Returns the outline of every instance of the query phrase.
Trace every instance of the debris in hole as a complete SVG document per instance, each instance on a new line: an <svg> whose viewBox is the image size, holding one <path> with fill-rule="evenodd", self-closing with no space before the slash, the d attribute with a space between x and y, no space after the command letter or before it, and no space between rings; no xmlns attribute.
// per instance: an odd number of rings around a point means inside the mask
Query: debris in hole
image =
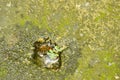
<svg viewBox="0 0 120 80"><path fill-rule="evenodd" d="M44 67L45 67L49 69L59 69L61 65L61 54L63 50L67 48L67 46L60 47L54 42L49 39L49 37L44 37L46 38L40 38L35 42L34 43L34 47L33 45L34 49L34 54L32 56L34 60L37 64L42 64L43 62Z"/></svg>

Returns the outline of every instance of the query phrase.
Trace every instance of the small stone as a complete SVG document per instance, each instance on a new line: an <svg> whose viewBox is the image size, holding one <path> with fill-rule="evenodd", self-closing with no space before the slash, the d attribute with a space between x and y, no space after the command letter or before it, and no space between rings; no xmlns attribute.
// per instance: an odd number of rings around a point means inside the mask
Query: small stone
<svg viewBox="0 0 120 80"><path fill-rule="evenodd" d="M90 5L89 4L91 3L87 2L85 4L86 7Z"/></svg>
<svg viewBox="0 0 120 80"><path fill-rule="evenodd" d="M83 37L83 35L84 34L80 33L80 36Z"/></svg>
<svg viewBox="0 0 120 80"><path fill-rule="evenodd" d="M114 78L118 80L120 77L116 75L117 76L113 76L116 77Z"/></svg>
<svg viewBox="0 0 120 80"><path fill-rule="evenodd" d="M11 2L10 2L6 4L7 7L11 7Z"/></svg>
<svg viewBox="0 0 120 80"><path fill-rule="evenodd" d="M113 65L114 63L113 62L109 62L108 65L109 66Z"/></svg>
<svg viewBox="0 0 120 80"><path fill-rule="evenodd" d="M30 63L30 62L27 58L22 62L25 64L29 65Z"/></svg>

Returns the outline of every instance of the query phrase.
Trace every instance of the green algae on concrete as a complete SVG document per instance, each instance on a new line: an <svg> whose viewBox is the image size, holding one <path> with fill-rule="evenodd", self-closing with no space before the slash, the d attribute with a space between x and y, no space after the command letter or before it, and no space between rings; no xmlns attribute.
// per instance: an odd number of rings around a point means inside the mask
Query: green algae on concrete
<svg viewBox="0 0 120 80"><path fill-rule="evenodd" d="M14 80L18 79L25 80L40 80L38 79L47 80L119 80L120 78L120 40L119 41L120 35L120 18L119 11L120 5L118 0L101 0L97 1L89 0L72 0L68 1L64 0L35 0L0 0L0 70L0 80ZM48 36L61 46L64 45L68 45L69 49L63 52L62 59L62 65L61 69L57 72L45 69L35 64L31 60L30 55L33 53L32 48L34 42L41 36L47 36Z"/></svg>

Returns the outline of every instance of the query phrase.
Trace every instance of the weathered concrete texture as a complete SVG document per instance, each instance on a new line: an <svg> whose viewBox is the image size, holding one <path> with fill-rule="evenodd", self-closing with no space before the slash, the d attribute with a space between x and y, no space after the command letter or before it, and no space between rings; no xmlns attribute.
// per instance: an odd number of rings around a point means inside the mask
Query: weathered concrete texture
<svg viewBox="0 0 120 80"><path fill-rule="evenodd" d="M43 67L37 66L39 65L34 64L30 57L30 56L33 52L31 48L32 48L33 44L39 37L44 36L51 36L51 34L46 31L42 30L35 26L27 22L24 26L14 25L12 27L8 27L3 30L2 36L1 38L0 38L2 42L1 43L1 51L0 49L1 57L1 65L5 64L5 66L1 66L1 68L4 72L0 73L2 74L1 77L2 79L6 79L8 80L10 78L12 80L19 78L23 80L29 79L33 80L34 79L40 79L42 78L44 80L48 79L49 80L54 79L56 78L61 80L65 78L65 76L69 75L70 74L74 73L74 72L77 67L77 60L80 56L80 52L79 48L73 48L77 46L77 44L76 42L71 40L71 42L69 41L65 43L67 44L63 44L64 45L68 44L69 48L65 51L63 52L62 57L62 66L60 70L56 72L55 71L47 70ZM66 37L67 38L63 40L65 40L68 38ZM70 42L70 47L69 45ZM62 45L62 41L61 43ZM76 51L76 55L75 53ZM74 45L76 46L73 46ZM3 70L2 68L3 67Z"/></svg>
<svg viewBox="0 0 120 80"><path fill-rule="evenodd" d="M79 0L68 0L70 1L62 0L0 0L0 80L119 80L120 78L120 25L120 19L119 8L120 10L119 0L100 0L95 1L87 0L89 1ZM60 70L56 71L46 69L35 64L30 57L33 52L32 49L33 44L40 36L48 36L60 46L66 45L70 47L62 53L62 65Z"/></svg>

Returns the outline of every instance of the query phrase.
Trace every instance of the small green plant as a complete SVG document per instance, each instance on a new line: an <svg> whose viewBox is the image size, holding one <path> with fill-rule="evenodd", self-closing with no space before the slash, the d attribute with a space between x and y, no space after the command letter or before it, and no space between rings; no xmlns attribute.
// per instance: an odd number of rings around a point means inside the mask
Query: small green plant
<svg viewBox="0 0 120 80"><path fill-rule="evenodd" d="M62 51L66 49L68 47L64 46L60 48L59 46L55 46L52 51L51 48L47 53L48 56L52 59L56 59Z"/></svg>

